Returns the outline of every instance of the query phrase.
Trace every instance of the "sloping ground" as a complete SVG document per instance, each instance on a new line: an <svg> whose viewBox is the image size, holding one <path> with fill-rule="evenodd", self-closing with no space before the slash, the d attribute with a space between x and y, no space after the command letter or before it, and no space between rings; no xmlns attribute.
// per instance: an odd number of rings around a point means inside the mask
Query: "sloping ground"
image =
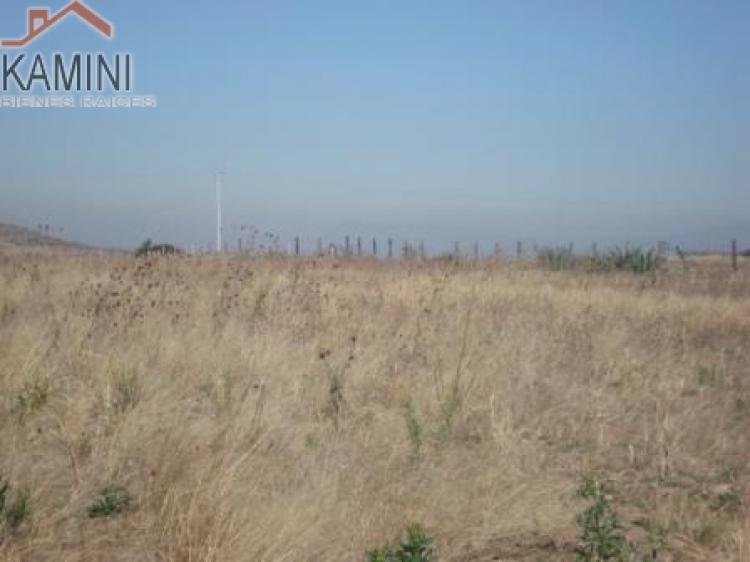
<svg viewBox="0 0 750 562"><path fill-rule="evenodd" d="M79 243L66 241L59 238L16 225L0 223L0 246L17 246L29 248L30 247L47 247L77 249L87 249L89 247Z"/></svg>

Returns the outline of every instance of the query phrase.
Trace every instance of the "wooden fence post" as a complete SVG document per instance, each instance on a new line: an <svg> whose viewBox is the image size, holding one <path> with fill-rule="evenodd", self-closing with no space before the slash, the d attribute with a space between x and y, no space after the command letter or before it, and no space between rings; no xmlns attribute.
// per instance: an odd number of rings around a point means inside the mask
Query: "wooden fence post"
<svg viewBox="0 0 750 562"><path fill-rule="evenodd" d="M323 254L323 244L322 237L318 237L317 240L317 252L319 256L322 256Z"/></svg>
<svg viewBox="0 0 750 562"><path fill-rule="evenodd" d="M731 245L732 259L732 263L733 271L736 272L738 271L737 252L737 240L732 238Z"/></svg>
<svg viewBox="0 0 750 562"><path fill-rule="evenodd" d="M393 240L392 238L388 238L388 258L391 259L393 258Z"/></svg>
<svg viewBox="0 0 750 562"><path fill-rule="evenodd" d="M295 240L295 254L298 258L299 257L301 253L301 244L300 237L296 235Z"/></svg>
<svg viewBox="0 0 750 562"><path fill-rule="evenodd" d="M357 256L360 256L361 258L362 252L362 241L361 236L357 236Z"/></svg>
<svg viewBox="0 0 750 562"><path fill-rule="evenodd" d="M345 257L349 257L350 255L350 236L346 234L345 239L345 246L344 253Z"/></svg>
<svg viewBox="0 0 750 562"><path fill-rule="evenodd" d="M377 240L378 239L374 238L372 240L372 253L373 257L377 257Z"/></svg>

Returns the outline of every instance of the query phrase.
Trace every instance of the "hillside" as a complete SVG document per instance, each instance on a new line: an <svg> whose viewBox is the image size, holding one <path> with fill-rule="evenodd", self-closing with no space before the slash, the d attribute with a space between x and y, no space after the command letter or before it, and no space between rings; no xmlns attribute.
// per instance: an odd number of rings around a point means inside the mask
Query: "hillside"
<svg viewBox="0 0 750 562"><path fill-rule="evenodd" d="M37 248L52 247L57 248L84 249L89 248L82 244L68 241L23 227L10 224L0 223L0 246L32 247Z"/></svg>

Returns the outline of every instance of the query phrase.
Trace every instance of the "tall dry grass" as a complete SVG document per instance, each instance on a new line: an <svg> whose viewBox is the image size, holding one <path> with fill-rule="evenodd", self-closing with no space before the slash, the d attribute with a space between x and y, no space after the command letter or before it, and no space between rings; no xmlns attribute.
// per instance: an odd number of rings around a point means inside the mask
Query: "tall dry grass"
<svg viewBox="0 0 750 562"><path fill-rule="evenodd" d="M750 362L750 270L731 275L728 264L708 261L670 267L654 276L552 272L505 262L468 265L272 259L170 258L139 260L125 256L0 254L0 475L17 491L29 491L30 515L16 530L0 529L1 560L357 561L367 549L395 537L409 522L420 522L435 539L441 560L570 560L575 537L574 514L582 508L574 493L580 478L593 472L616 483L616 507L627 523L645 518L668 530L669 548L664 560L749 560ZM99 490L111 482L126 487L132 498L125 512L92 520L87 511Z"/></svg>

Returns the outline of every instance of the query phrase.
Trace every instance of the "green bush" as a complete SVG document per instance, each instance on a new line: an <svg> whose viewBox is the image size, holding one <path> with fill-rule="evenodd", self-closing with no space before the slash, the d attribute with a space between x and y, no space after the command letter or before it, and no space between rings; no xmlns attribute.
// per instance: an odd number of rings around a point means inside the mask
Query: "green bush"
<svg viewBox="0 0 750 562"><path fill-rule="evenodd" d="M576 265L578 260L574 253L572 246L557 246L555 247L542 247L537 250L537 262L543 267L549 269L558 271L562 270L573 269Z"/></svg>
<svg viewBox="0 0 750 562"><path fill-rule="evenodd" d="M596 478L586 478L578 490L578 497L589 500L590 504L580 513L576 515L576 522L580 530L576 562L658 562L659 553L666 547L666 530L648 520L642 520L634 523L645 532L645 539L640 542L628 542L618 516L610 503L609 492L604 483Z"/></svg>
<svg viewBox="0 0 750 562"><path fill-rule="evenodd" d="M419 524L413 524L407 530L407 537L396 547L387 546L367 552L366 557L366 562L435 562L434 554L433 541L425 532Z"/></svg>
<svg viewBox="0 0 750 562"><path fill-rule="evenodd" d="M640 274L655 270L662 265L664 258L661 252L654 248L646 250L638 246L634 247L626 247L625 248L617 247L605 253L593 252L590 259L593 268L599 270L629 270L636 274Z"/></svg>
<svg viewBox="0 0 750 562"><path fill-rule="evenodd" d="M578 491L578 497L592 501L590 505L582 512L576 516L576 522L580 529L578 554L577 561L584 562L626 561L627 544L617 515L610 504L603 483L594 478L584 480Z"/></svg>
<svg viewBox="0 0 750 562"><path fill-rule="evenodd" d="M88 514L90 518L95 518L110 517L118 514L122 512L129 506L130 500L130 493L123 487L116 484L108 484L105 488L101 489L88 508Z"/></svg>
<svg viewBox="0 0 750 562"><path fill-rule="evenodd" d="M30 503L30 497L28 491L21 491L15 494L11 498L11 488L9 482L0 478L0 530L4 529L8 531L12 532L19 528L24 521L27 520L31 512Z"/></svg>
<svg viewBox="0 0 750 562"><path fill-rule="evenodd" d="M588 257L576 256L572 246L553 246L543 247L536 250L537 263L542 267L555 271L570 270L580 266L586 266L595 271L611 271L620 270L641 274L658 269L664 262L664 250L653 248L645 249L639 246L616 247L606 252L598 251L595 245Z"/></svg>

